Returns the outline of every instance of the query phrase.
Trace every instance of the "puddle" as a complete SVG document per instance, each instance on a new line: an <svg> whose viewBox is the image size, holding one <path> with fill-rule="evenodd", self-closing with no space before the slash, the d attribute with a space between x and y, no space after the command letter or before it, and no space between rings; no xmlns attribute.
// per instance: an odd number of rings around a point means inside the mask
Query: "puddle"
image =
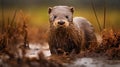
<svg viewBox="0 0 120 67"><path fill-rule="evenodd" d="M32 58L35 57L33 58L38 58L38 55L41 51L43 53L45 57L47 57L51 55L49 48L50 47L46 44L42 46L39 44L29 44L30 49L28 50L27 51L26 57Z"/></svg>
<svg viewBox="0 0 120 67"><path fill-rule="evenodd" d="M104 60L91 58L80 58L78 59L71 64L68 64L67 67L120 67L120 60L116 61L118 60Z"/></svg>

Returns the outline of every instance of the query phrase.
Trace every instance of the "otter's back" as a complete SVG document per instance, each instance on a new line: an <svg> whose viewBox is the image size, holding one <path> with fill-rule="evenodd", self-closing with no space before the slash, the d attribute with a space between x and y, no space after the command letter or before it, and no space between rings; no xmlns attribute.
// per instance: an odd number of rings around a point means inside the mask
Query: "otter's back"
<svg viewBox="0 0 120 67"><path fill-rule="evenodd" d="M73 22L76 27L83 33L82 36L84 36L84 37L86 44L90 44L90 42L95 41L96 41L96 37L94 33L94 29L91 23L86 19L82 17L75 17L74 19L73 17Z"/></svg>
<svg viewBox="0 0 120 67"><path fill-rule="evenodd" d="M82 17L75 17L74 19L73 17L73 22L78 28L87 32L92 33L94 32L94 29L91 23L86 19Z"/></svg>

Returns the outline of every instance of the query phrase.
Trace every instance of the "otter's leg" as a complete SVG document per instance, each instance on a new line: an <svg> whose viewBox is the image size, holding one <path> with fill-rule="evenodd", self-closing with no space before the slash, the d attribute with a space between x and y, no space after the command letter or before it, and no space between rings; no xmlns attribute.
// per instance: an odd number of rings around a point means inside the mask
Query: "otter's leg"
<svg viewBox="0 0 120 67"><path fill-rule="evenodd" d="M64 54L64 50L60 48L52 47L50 49L51 54L56 54L57 55Z"/></svg>
<svg viewBox="0 0 120 67"><path fill-rule="evenodd" d="M51 54L58 54L57 51L58 50L54 47L50 46L49 47Z"/></svg>
<svg viewBox="0 0 120 67"><path fill-rule="evenodd" d="M86 42L85 35L84 31L81 30L81 35L82 39L81 44L81 52L82 52L86 50Z"/></svg>

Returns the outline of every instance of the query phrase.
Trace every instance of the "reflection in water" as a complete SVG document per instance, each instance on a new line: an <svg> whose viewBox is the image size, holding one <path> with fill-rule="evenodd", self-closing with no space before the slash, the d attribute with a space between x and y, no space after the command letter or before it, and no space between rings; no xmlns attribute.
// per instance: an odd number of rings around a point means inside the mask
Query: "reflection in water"
<svg viewBox="0 0 120 67"><path fill-rule="evenodd" d="M120 67L120 61L112 60L103 60L99 59L87 58L80 58L82 59L78 59L74 62L72 62L74 63L67 66L69 67Z"/></svg>
<svg viewBox="0 0 120 67"><path fill-rule="evenodd" d="M50 47L46 44L42 46L39 44L29 44L30 49L28 50L27 50L26 54L27 52L26 57L33 58L38 58L38 55L41 51L43 53L45 57L47 57L51 55L49 48Z"/></svg>

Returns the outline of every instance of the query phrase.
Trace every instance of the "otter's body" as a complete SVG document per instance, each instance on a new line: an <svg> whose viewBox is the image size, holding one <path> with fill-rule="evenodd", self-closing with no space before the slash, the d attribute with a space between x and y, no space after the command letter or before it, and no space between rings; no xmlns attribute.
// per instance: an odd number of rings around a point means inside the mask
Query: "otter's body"
<svg viewBox="0 0 120 67"><path fill-rule="evenodd" d="M78 27L79 31L83 32L82 33L81 35L82 37L82 41L83 41L81 45L82 48L80 49L85 50L87 48L88 49L91 43L94 42L94 43L97 42L96 35L95 37L94 29L91 23L86 19L82 17L75 17L73 20L74 25L77 27Z"/></svg>
<svg viewBox="0 0 120 67"><path fill-rule="evenodd" d="M64 6L56 6L52 8L49 8L50 20L50 26L48 40L49 45L51 53L54 54L60 54L65 52L69 53L73 52L77 54L78 53L82 50L85 50L89 48L90 42L96 41L96 38L94 33L94 29L92 25L89 21L84 18L80 17L77 17L73 18L73 9L72 7Z"/></svg>

